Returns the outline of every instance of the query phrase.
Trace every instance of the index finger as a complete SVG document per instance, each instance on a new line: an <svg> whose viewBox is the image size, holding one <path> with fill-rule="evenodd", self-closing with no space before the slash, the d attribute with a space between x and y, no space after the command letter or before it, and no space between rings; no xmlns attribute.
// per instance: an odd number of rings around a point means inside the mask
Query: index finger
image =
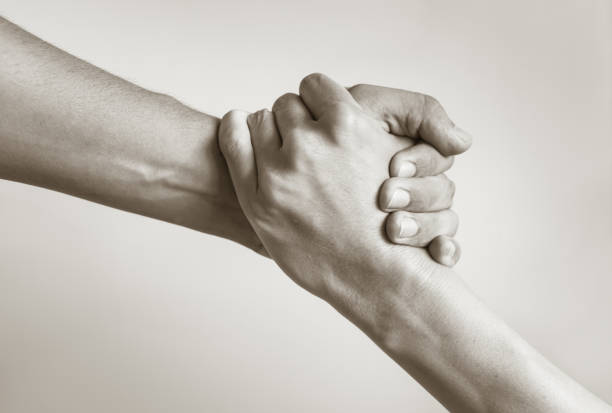
<svg viewBox="0 0 612 413"><path fill-rule="evenodd" d="M307 76L301 81L299 89L300 96L309 109L315 120L321 118L329 106L338 103L344 103L361 110L359 105L348 90L327 76L319 73L314 73Z"/></svg>

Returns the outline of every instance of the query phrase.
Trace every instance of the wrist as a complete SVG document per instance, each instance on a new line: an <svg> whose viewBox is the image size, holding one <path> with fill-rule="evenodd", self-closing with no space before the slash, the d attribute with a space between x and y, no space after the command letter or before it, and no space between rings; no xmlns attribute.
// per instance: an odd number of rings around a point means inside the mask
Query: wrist
<svg viewBox="0 0 612 413"><path fill-rule="evenodd" d="M264 248L243 213L236 196L226 163L218 147L217 136L219 119L191 109L171 97L160 95L161 106L165 108L166 124L171 125L167 132L168 136L162 143L157 157L145 161L150 165L147 169L154 171L145 184L144 197L149 205L153 199L158 218L202 232L230 239L261 253Z"/></svg>
<svg viewBox="0 0 612 413"><path fill-rule="evenodd" d="M406 344L400 336L409 338L412 331L423 326L419 316L429 311L435 291L441 287L437 283L441 278L439 272L447 269L433 262L424 249L386 244L384 249L372 254L371 258L356 264L357 269L349 269L346 277L333 276L332 279L367 280L367 283L360 282L354 283L346 282L333 284L324 298L334 307L384 349L392 350L394 343L401 341ZM355 276L356 271L361 272L361 276ZM364 261L371 263L364 266Z"/></svg>

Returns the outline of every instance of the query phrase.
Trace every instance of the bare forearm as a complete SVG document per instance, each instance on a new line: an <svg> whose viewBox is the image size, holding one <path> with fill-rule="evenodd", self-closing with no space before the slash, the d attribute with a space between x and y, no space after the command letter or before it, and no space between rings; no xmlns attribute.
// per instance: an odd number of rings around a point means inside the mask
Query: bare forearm
<svg viewBox="0 0 612 413"><path fill-rule="evenodd" d="M44 42L5 20L0 21L0 178L12 180L52 189L100 203L235 240L255 249L259 249L259 242L238 205L225 163L217 147L218 119L196 111L167 96L145 90L99 69Z"/></svg>
<svg viewBox="0 0 612 413"><path fill-rule="evenodd" d="M373 337L381 347L443 404L452 412L612 412L611 408L556 368L486 308L467 288L453 271L440 267L440 272L431 276L418 294L405 297L399 292L386 300L395 304L389 315L384 331L373 329Z"/></svg>

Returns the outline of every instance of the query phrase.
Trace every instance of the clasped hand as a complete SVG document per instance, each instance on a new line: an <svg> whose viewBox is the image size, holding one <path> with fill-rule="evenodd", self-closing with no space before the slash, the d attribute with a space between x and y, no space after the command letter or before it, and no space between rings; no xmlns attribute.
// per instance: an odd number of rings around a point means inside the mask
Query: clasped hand
<svg viewBox="0 0 612 413"><path fill-rule="evenodd" d="M391 277L372 277L382 266L407 265L416 282L427 277L436 265L421 248L428 246L432 256L443 264L454 265L459 256L458 244L451 238L457 230L457 217L450 209L455 185L442 173L452 165L452 157L443 155L462 151L469 146L469 138L452 124L436 101L423 95L372 86L358 86L350 92L322 74L315 74L303 79L299 95L285 94L274 103L272 111L264 110L254 113L231 111L222 120L219 133L220 148L226 159L241 207L269 254L294 281L316 295L329 299L379 288L382 284L401 282ZM393 118L381 119L378 115L395 95L401 96L406 121L400 122ZM423 138L438 146L438 150L413 138ZM414 109L406 106L406 95L414 105Z"/></svg>

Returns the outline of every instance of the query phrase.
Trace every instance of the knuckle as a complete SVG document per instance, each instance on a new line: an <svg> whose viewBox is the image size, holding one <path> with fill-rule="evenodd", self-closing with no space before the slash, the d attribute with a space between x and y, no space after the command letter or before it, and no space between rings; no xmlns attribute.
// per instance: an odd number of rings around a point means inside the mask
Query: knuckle
<svg viewBox="0 0 612 413"><path fill-rule="evenodd" d="M226 120L231 125L235 124L237 121L242 120L246 116L247 112L240 110L233 109L235 110L230 110L224 117L223 119Z"/></svg>
<svg viewBox="0 0 612 413"><path fill-rule="evenodd" d="M265 108L254 113L254 117L257 122L261 122L265 119L266 113L266 112Z"/></svg>
<svg viewBox="0 0 612 413"><path fill-rule="evenodd" d="M281 109L289 104L290 102L298 97L296 94L292 93L286 93L277 98L273 105L273 111L276 111Z"/></svg>
<svg viewBox="0 0 612 413"><path fill-rule="evenodd" d="M306 76L301 80L299 88L301 94L303 90L308 90L319 85L325 76L321 73L314 72Z"/></svg>
<svg viewBox="0 0 612 413"><path fill-rule="evenodd" d="M267 109L263 109L249 115L247 119L248 124L250 128L255 129L260 128L266 121L268 117L269 111L265 110Z"/></svg>
<svg viewBox="0 0 612 413"><path fill-rule="evenodd" d="M427 112L428 111L432 111L437 110L442 108L442 106L438 100L430 95L424 94L423 96L424 102L424 106Z"/></svg>
<svg viewBox="0 0 612 413"><path fill-rule="evenodd" d="M222 119L219 129L219 145L224 153L233 154L239 149L239 134L236 129L241 122L245 122L246 112L238 110L231 110Z"/></svg>

